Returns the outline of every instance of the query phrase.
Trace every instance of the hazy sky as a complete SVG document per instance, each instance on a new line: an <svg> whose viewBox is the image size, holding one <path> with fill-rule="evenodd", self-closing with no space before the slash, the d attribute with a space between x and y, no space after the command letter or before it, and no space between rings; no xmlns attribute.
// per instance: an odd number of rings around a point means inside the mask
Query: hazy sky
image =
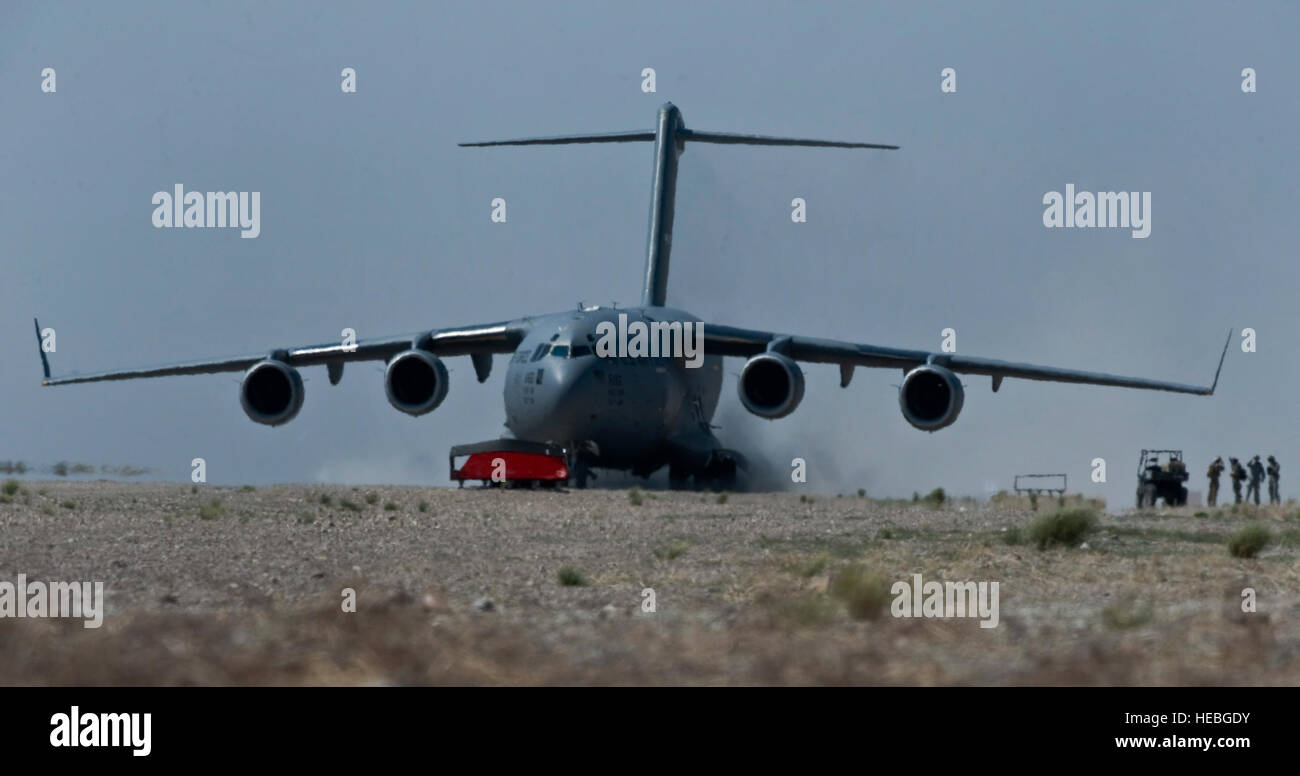
<svg viewBox="0 0 1300 776"><path fill-rule="evenodd" d="M835 367L808 366L805 403L786 419L765 422L742 411L734 394L740 360L728 360L718 436L778 459L808 458L810 488L903 495L937 486L978 496L1024 472L1068 472L1072 489L1130 504L1141 447L1185 448L1202 491L1204 464L1215 455L1278 454L1286 496L1300 479L1295 243L1300 12L1293 4L996 4L730 3L374 3L166 3L15 5L0 6L0 332L0 459L147 465L161 478L188 482L191 458L206 458L210 483L301 481L446 483L446 448L501 433L503 356L486 385L476 384L468 359L451 359L451 395L435 413L414 420L387 405L378 364L349 365L340 386L329 386L323 368L306 369L306 405L295 421L275 429L248 422L238 405L237 374L42 388L32 317L57 330L54 372L93 371L336 341L345 326L364 338L640 298L651 165L651 144L462 150L458 140L649 128L662 101L676 102L690 128L899 143L901 152L690 145L682 158L669 301L714 322L893 346L938 349L942 328L956 328L959 353L1197 383L1209 382L1227 329L1236 329L1218 394L1210 398L1008 380L994 395L986 378L968 376L965 409L954 426L927 435L901 419L894 370L861 370L843 391ZM261 191L261 236L242 240L234 229L154 229L152 195L179 182L192 190ZM1042 196L1070 183L1085 191L1152 191L1152 234L1135 240L1126 229L1044 229ZM1257 330L1258 352L1247 355L1236 345L1245 326ZM1107 459L1107 485L1088 481L1092 458ZM508 223L490 223L492 198L508 200ZM807 199L808 223L791 223L790 200ZM957 69L957 93L940 93L942 68ZM340 91L342 68L357 68L357 93ZM643 67L657 69L657 94L640 91ZM1258 93L1242 93L1242 68L1256 68ZM57 93L41 92L44 67L57 70Z"/></svg>

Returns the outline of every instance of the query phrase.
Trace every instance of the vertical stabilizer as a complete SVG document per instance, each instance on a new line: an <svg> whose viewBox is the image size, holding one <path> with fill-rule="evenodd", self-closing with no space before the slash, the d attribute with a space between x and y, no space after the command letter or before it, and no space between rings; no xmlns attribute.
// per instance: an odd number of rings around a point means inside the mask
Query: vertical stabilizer
<svg viewBox="0 0 1300 776"><path fill-rule="evenodd" d="M680 110L669 101L659 109L655 137L654 160L642 306L664 306L666 299L673 228L678 160L684 146L677 136L684 127Z"/></svg>

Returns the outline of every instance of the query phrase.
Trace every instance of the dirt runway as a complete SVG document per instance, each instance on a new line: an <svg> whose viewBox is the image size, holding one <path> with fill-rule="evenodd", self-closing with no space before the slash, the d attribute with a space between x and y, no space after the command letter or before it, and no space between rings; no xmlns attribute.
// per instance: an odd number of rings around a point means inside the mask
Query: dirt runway
<svg viewBox="0 0 1300 776"><path fill-rule="evenodd" d="M1249 516L1194 508L1107 516L1080 546L1041 549L1015 537L1036 515L1019 505L879 501L860 497L610 491L546 492L398 487L288 486L248 488L107 482L21 482L0 501L0 580L102 581L106 599L102 628L84 628L81 619L0 618L0 684L1299 684L1300 680L1300 519L1294 506L1253 515L1272 532L1273 542L1255 558L1232 558L1226 540ZM999 583L997 627L981 628L979 618L895 618L889 587L920 574L925 581ZM1257 612L1242 612L1243 589L1253 589ZM343 611L348 589L356 593L355 612Z"/></svg>

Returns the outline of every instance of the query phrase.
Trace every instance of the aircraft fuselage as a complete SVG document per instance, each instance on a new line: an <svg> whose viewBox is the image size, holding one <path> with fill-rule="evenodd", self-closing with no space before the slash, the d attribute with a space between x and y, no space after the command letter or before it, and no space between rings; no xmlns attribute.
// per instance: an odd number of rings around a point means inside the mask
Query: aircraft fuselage
<svg viewBox="0 0 1300 776"><path fill-rule="evenodd" d="M624 322L689 321L701 326L699 318L679 310L661 307L606 308L599 307L541 316L517 348L508 366L504 396L507 429L517 438L531 441L560 443L571 447L583 442L593 442L596 452L592 465L647 474L693 450L701 457L718 444L709 430L709 423L716 409L722 384L721 356L705 356L697 368L687 367L684 357L604 357L597 355L598 327L602 322L617 324L619 315L627 316Z"/></svg>

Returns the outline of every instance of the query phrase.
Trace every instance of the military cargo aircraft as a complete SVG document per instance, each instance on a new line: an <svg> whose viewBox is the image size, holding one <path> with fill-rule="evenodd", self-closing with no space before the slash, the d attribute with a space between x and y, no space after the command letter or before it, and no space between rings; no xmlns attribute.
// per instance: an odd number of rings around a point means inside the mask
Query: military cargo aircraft
<svg viewBox="0 0 1300 776"><path fill-rule="evenodd" d="M767 419L783 418L797 409L806 389L800 362L838 364L841 387L847 387L856 367L881 367L901 370L898 404L907 423L932 433L954 423L964 404L964 388L958 374L987 375L995 392L1005 377L1211 395L1215 391L1227 344L1209 387L972 357L807 337L714 323L666 305L678 161L687 143L702 143L896 150L898 146L746 135L688 129L678 108L667 102L660 109L652 130L465 143L461 146L513 146L654 141L653 172L643 293L639 304L628 307L589 306L563 312L344 343L273 349L261 353L153 367L53 377L43 350L44 385L243 371L239 394L244 413L257 423L275 426L293 420L305 402L300 368L325 365L331 384L338 384L348 361L383 361L386 398L399 411L417 417L435 410L448 394L448 371L442 359L469 355L480 383L488 378L495 354L511 354L504 391L506 426L515 442L533 442L543 449L565 448L580 487L591 468L626 470L645 477L667 465L671 484L681 488L693 477L697 484L729 487L744 456L723 446L710 423L720 399L723 357L746 358L738 380L739 401L748 411ZM599 333L617 321L619 325L691 322L703 326L703 360L693 366L678 354L610 357L595 352Z"/></svg>

